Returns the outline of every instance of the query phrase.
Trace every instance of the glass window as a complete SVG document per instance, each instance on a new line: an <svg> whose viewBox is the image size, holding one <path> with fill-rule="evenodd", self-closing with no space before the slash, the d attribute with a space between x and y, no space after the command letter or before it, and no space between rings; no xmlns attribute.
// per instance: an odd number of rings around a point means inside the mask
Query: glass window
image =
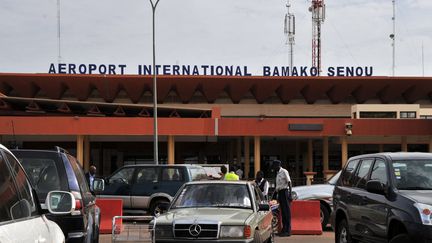
<svg viewBox="0 0 432 243"><path fill-rule="evenodd" d="M432 160L402 160L398 161L392 161L394 175L396 180L396 187L400 190L432 190Z"/></svg>
<svg viewBox="0 0 432 243"><path fill-rule="evenodd" d="M383 184L387 184L388 180L387 177L387 173L385 161L381 159L377 159L372 170L370 180L377 180L383 183Z"/></svg>
<svg viewBox="0 0 432 243"><path fill-rule="evenodd" d="M13 178L7 165L0 154L0 199L1 197L0 204L0 222L12 220L12 218L10 214L10 210L12 206L19 202L19 198L18 193L15 188Z"/></svg>
<svg viewBox="0 0 432 243"><path fill-rule="evenodd" d="M341 181L341 183L344 187L345 186L351 187L352 186L352 182L353 174L354 173L356 168L359 161L360 160L353 160L349 161L347 166L343 173Z"/></svg>
<svg viewBox="0 0 432 243"><path fill-rule="evenodd" d="M374 159L366 159L362 160L358 170L357 171L355 178L355 183L356 187L361 188L365 188L365 186L367 181L368 173L374 161Z"/></svg>
<svg viewBox="0 0 432 243"><path fill-rule="evenodd" d="M415 119L416 117L416 112L400 112L400 118Z"/></svg>
<svg viewBox="0 0 432 243"><path fill-rule="evenodd" d="M397 118L397 112L382 112L379 111L375 112L360 112L360 118Z"/></svg>
<svg viewBox="0 0 432 243"><path fill-rule="evenodd" d="M109 182L110 184L117 183L121 183L130 184L132 183L132 179L135 168L131 167L128 167L121 169L109 178Z"/></svg>
<svg viewBox="0 0 432 243"><path fill-rule="evenodd" d="M72 156L69 155L67 156L70 161L76 177L79 185L82 196L83 201L85 205L89 204L94 198L90 191L89 186L86 179L85 180L85 175L80 165L79 165L77 160Z"/></svg>
<svg viewBox="0 0 432 243"><path fill-rule="evenodd" d="M137 177L137 183L158 182L158 172L157 168L153 167L144 167L139 169L138 168Z"/></svg>
<svg viewBox="0 0 432 243"><path fill-rule="evenodd" d="M60 178L57 167L55 161L51 159L39 158L31 158L29 157L23 158L22 157L19 159L24 168L40 199L43 199L42 202L44 201L48 193L49 192L55 190L62 190L60 183Z"/></svg>
<svg viewBox="0 0 432 243"><path fill-rule="evenodd" d="M22 201L20 204L22 209L17 213L21 214L19 218L22 218L37 214L37 208L33 196L32 189L28 181L24 171L17 160L10 153L6 152L4 153L11 167L13 175L15 176L17 189Z"/></svg>
<svg viewBox="0 0 432 243"><path fill-rule="evenodd" d="M247 186L242 184L190 184L192 185L185 186L173 203L173 208L207 207L218 207L231 208L245 208L250 209L252 208L250 194Z"/></svg>
<svg viewBox="0 0 432 243"><path fill-rule="evenodd" d="M208 178L207 174L205 170L201 168L189 168L191 175L192 182L193 181L204 180L208 179Z"/></svg>
<svg viewBox="0 0 432 243"><path fill-rule="evenodd" d="M183 169L177 168L162 168L162 181L183 181L184 179Z"/></svg>

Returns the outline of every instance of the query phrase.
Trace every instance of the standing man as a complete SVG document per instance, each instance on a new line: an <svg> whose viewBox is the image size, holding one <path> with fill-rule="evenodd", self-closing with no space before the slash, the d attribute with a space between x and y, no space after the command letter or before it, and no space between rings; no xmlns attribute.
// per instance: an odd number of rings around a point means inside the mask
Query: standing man
<svg viewBox="0 0 432 243"><path fill-rule="evenodd" d="M275 190L276 190L279 203L281 209L282 217L283 228L279 235L283 237L291 235L291 219L290 204L292 187L291 184L291 180L288 171L281 166L281 160L273 160L273 167L276 173L276 186Z"/></svg>
<svg viewBox="0 0 432 243"><path fill-rule="evenodd" d="M85 175L87 182L89 186L89 188L91 192L95 192L94 191L93 183L96 175L96 168L93 164L92 166L90 166L89 170L90 171L85 174Z"/></svg>
<svg viewBox="0 0 432 243"><path fill-rule="evenodd" d="M263 194L266 200L268 199L268 195L269 185L268 181L264 179L264 172L262 171L258 171L256 175L255 184L256 182L256 184Z"/></svg>

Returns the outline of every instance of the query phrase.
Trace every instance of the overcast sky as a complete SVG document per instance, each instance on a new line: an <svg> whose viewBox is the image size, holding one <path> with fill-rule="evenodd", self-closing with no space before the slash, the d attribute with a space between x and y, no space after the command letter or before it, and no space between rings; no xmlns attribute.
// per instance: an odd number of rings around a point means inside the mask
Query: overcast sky
<svg viewBox="0 0 432 243"><path fill-rule="evenodd" d="M252 73L259 75L263 66L288 66L288 49L283 31L283 22L286 11L285 0L161 0L157 9L156 22L157 64L178 64L247 65ZM61 0L61 54L63 63L128 64L127 73L137 74L136 68L138 64L152 64L151 6L148 0ZM374 66L374 75L391 75L392 52L390 35L392 31L392 0L327 0L326 20L323 25L322 39L323 43L322 61L324 68L331 66ZM57 0L0 0L0 72L48 73L50 63L57 63ZM396 76L422 76L422 43L424 44L425 68L425 76L432 76L432 27L430 14L432 10L432 0L397 0L396 18L397 22L396 41ZM311 66L311 40L312 30L311 15L308 9L311 1L303 0L292 0L292 9L297 19L297 29L294 62L295 66Z"/></svg>

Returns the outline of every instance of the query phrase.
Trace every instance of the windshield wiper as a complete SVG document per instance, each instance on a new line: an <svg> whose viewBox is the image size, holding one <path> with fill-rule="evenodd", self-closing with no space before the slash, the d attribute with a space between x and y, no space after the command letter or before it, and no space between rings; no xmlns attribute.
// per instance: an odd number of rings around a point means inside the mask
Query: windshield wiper
<svg viewBox="0 0 432 243"><path fill-rule="evenodd" d="M397 188L400 190L432 190L432 188L428 187L423 187L418 186L414 187L403 187Z"/></svg>

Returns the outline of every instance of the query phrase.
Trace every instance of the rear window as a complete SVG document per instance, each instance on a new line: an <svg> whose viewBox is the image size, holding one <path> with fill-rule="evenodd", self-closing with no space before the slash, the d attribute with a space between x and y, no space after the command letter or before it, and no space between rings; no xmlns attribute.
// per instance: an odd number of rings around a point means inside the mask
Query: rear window
<svg viewBox="0 0 432 243"><path fill-rule="evenodd" d="M58 190L68 191L67 180L65 176L64 167L63 169L62 161L56 153L47 152L29 151L13 151L14 154L18 159L24 168L32 184L38 195L39 200L44 203L46 197L49 191Z"/></svg>
<svg viewBox="0 0 432 243"><path fill-rule="evenodd" d="M202 168L189 168L189 169L191 176L191 180L194 181L200 180L204 180L208 179L208 177L206 171Z"/></svg>

